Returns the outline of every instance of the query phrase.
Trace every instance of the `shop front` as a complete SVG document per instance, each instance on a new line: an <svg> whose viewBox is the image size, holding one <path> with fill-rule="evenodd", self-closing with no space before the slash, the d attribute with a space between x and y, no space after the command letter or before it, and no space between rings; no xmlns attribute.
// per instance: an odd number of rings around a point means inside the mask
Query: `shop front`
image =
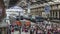
<svg viewBox="0 0 60 34"><path fill-rule="evenodd" d="M3 20L0 24L0 34L7 34L7 28L8 30L7 26L8 24L4 21Z"/></svg>
<svg viewBox="0 0 60 34"><path fill-rule="evenodd" d="M7 34L7 27L0 27L0 34Z"/></svg>

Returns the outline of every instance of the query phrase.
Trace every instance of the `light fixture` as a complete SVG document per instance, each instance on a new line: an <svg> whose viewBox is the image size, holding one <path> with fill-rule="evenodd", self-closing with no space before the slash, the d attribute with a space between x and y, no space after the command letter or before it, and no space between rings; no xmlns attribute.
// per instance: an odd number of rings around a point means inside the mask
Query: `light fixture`
<svg viewBox="0 0 60 34"><path fill-rule="evenodd" d="M60 0L52 0L55 2L60 2Z"/></svg>

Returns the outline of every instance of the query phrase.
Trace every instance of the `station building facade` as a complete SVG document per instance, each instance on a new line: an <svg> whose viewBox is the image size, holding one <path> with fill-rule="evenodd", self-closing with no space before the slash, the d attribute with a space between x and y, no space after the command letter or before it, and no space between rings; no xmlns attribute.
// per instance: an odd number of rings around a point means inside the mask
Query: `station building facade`
<svg viewBox="0 0 60 34"><path fill-rule="evenodd" d="M44 8L45 8L45 5L43 4L42 5L33 5L30 7L31 9L30 10L31 12L30 13L31 15L40 15L44 17L47 17L46 13L45 12ZM51 8L50 13L49 13L49 17L53 18L60 19L60 3L53 3L53 4L49 4ZM26 12L27 15L27 12ZM27 8L26 8L27 9ZM27 11L27 10L26 11Z"/></svg>

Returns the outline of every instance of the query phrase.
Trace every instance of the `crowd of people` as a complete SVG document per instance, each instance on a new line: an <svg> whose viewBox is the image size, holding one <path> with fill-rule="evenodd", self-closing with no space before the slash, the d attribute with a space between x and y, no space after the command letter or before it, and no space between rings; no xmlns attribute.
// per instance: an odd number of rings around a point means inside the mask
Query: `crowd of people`
<svg viewBox="0 0 60 34"><path fill-rule="evenodd" d="M24 30L26 31L24 32L28 32L29 30L30 34L60 34L60 28L59 24L55 23L50 23L52 24L42 22L38 25L39 24L36 24L32 26L28 29L29 28L24 25L25 26Z"/></svg>
<svg viewBox="0 0 60 34"><path fill-rule="evenodd" d="M38 22L33 25L30 25L32 24L28 21L26 21L28 22L23 25L22 24L17 18L15 28L17 24L17 28L14 29L17 30L21 33L21 31L20 30L22 29L22 32L26 32L25 33L29 32L31 34L60 34L60 25L57 23L52 23L51 21L51 24L48 20L48 22L46 21L42 22ZM20 27L19 28L18 30L18 26L19 26L22 26L21 27L21 29L20 28ZM12 33L14 30L13 28ZM15 23L15 22L14 21L14 23ZM14 27L14 26L13 25L13 27ZM9 32L8 31L8 33L9 33Z"/></svg>

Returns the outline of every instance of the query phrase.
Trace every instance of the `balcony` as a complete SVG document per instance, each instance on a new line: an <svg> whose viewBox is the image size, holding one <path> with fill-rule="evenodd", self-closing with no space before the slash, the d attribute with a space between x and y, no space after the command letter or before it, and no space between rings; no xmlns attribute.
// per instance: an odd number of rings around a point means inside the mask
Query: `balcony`
<svg viewBox="0 0 60 34"><path fill-rule="evenodd" d="M44 8L39 9L42 11L44 11Z"/></svg>
<svg viewBox="0 0 60 34"><path fill-rule="evenodd" d="M57 10L57 6L53 6L52 8L51 6L51 10Z"/></svg>
<svg viewBox="0 0 60 34"><path fill-rule="evenodd" d="M58 11L60 9L60 5L58 5Z"/></svg>

